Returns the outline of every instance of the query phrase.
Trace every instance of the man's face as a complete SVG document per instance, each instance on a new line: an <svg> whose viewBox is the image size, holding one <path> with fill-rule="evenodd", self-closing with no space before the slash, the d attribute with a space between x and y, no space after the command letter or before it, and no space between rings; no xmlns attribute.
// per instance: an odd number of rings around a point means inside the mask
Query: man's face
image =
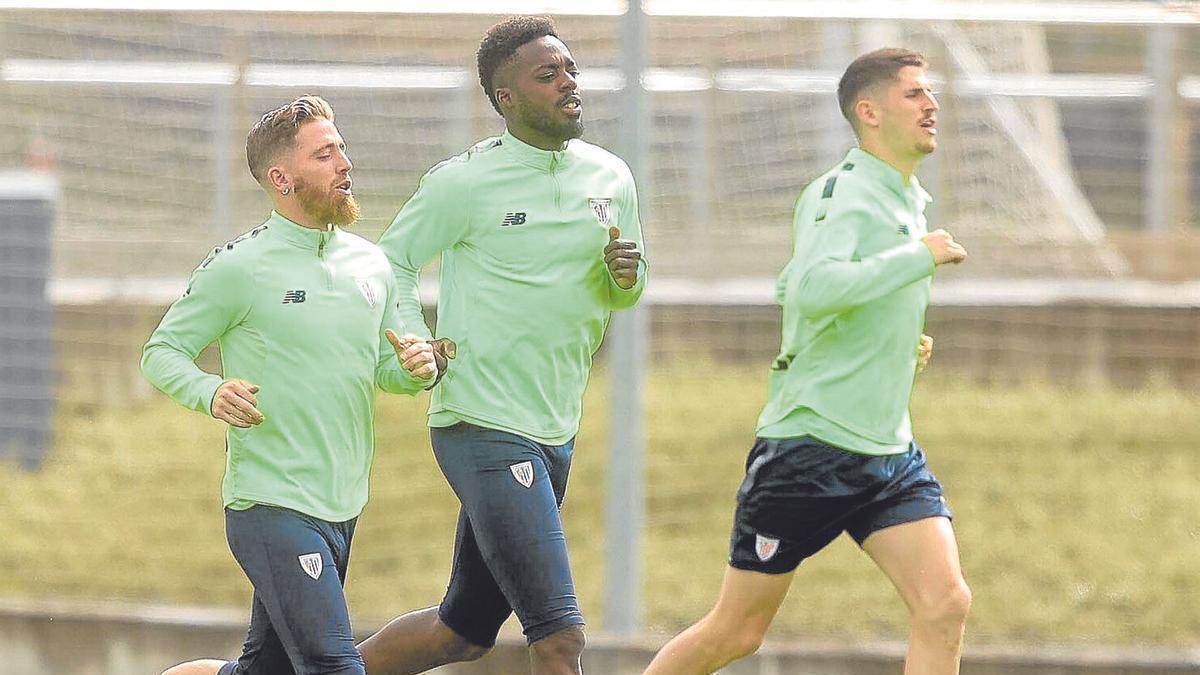
<svg viewBox="0 0 1200 675"><path fill-rule="evenodd" d="M559 144L583 135L582 100L577 91L578 69L565 44L555 37L545 36L523 45L517 50L510 62L503 64L497 74L503 86L497 87L496 94L511 132L524 131L537 139Z"/></svg>
<svg viewBox="0 0 1200 675"><path fill-rule="evenodd" d="M352 165L345 151L345 143L332 121L319 119L304 123L297 131L294 147L288 162L293 178L294 188L299 204L314 221L342 226L351 225L357 220L360 209L351 191L352 183L349 175Z"/></svg>
<svg viewBox="0 0 1200 675"><path fill-rule="evenodd" d="M906 66L899 71L893 81L881 86L882 91L879 97L880 120L879 130L884 143L898 152L909 155L925 156L936 150L936 114L940 106L935 98L925 70L915 66Z"/></svg>

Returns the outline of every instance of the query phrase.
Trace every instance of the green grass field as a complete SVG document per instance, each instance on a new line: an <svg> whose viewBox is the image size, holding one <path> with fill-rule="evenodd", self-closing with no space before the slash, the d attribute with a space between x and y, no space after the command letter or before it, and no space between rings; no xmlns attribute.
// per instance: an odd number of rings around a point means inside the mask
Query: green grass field
<svg viewBox="0 0 1200 675"><path fill-rule="evenodd" d="M945 483L975 600L968 631L971 643L1087 643L1193 645L1200 643L1200 451L1200 395L1159 387L1133 391L1036 385L995 389L937 378L935 367L914 398L914 419L934 470ZM126 406L70 405L58 414L56 450L39 474L0 463L0 597L108 598L248 607L249 589L224 543L219 498L222 446L220 425L158 397ZM646 394L649 474L644 586L647 630L658 635L674 631L700 616L713 600L723 571L733 499L765 385L760 371L694 365L652 372ZM359 623L375 622L412 607L436 604L445 586L457 506L432 459L422 422L425 401L383 395L372 500L360 522L347 595ZM905 638L905 613L886 581L849 539L843 538L801 569L772 637L849 641ZM605 470L608 383L602 372L590 389L564 514L583 607L594 628L602 628Z"/></svg>

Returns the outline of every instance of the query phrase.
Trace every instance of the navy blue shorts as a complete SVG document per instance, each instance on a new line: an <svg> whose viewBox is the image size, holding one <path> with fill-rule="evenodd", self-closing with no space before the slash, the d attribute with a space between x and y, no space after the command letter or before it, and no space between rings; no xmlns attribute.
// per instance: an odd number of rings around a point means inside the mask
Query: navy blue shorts
<svg viewBox="0 0 1200 675"><path fill-rule="evenodd" d="M933 517L951 517L940 483L928 469L923 451L914 442L908 451L895 455L873 456L851 452L806 436L792 439L757 439L747 458L745 479L738 490L729 564L735 568L771 574L790 573L805 559L820 551L845 530L861 545L869 535L883 528Z"/></svg>
<svg viewBox="0 0 1200 675"><path fill-rule="evenodd" d="M343 589L356 519L334 524L285 508L257 505L245 510L226 509L226 534L231 551L253 585L254 591L250 626L240 659L222 666L217 675L364 675L365 665L355 645Z"/></svg>
<svg viewBox="0 0 1200 675"><path fill-rule="evenodd" d="M502 623L515 611L529 644L584 620L578 606L559 509L564 497L575 441L559 446L547 446L515 434L464 423L442 428L431 428L432 446L440 468L461 502L450 582L438 614L443 623L472 644L492 648Z"/></svg>

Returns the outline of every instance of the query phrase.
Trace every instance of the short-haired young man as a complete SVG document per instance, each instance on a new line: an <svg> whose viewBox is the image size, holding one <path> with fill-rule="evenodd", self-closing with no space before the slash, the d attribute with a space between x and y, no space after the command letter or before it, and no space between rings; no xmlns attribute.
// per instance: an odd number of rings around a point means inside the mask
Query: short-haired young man
<svg viewBox="0 0 1200 675"><path fill-rule="evenodd" d="M250 629L239 661L201 660L175 666L165 675L363 675L364 666L354 642L343 590L356 519L366 502L373 450L375 386L392 393L417 393L432 384L437 372L431 345L413 335L397 337L404 325L396 311L397 291L386 256L374 245L339 228L354 223L360 210L351 192L350 163L328 102L308 95L265 114L247 135L249 170L271 198L275 208L265 223L214 250L193 274L187 292L171 306L145 346L141 368L149 381L180 404L228 423L226 466L222 487L228 544L255 589ZM214 339L220 344L224 378L201 371L193 361Z"/></svg>
<svg viewBox="0 0 1200 675"><path fill-rule="evenodd" d="M372 675L415 674L446 663L477 658L492 647L502 623L515 611L530 645L531 669L537 675L579 674L584 635L558 508L564 496L587 378L612 310L633 306L645 282L637 199L632 175L623 161L599 147L581 141L583 105L576 86L577 66L549 18L515 17L493 26L482 40L477 56L481 85L506 124L506 132L432 168L379 242L391 261L405 300L401 315L414 326L421 318L416 279L420 268L440 253L442 261L437 333L456 344L456 360L432 396L429 419L433 449L440 467L462 504L449 587L440 605L401 616L360 646Z"/></svg>
<svg viewBox="0 0 1200 675"><path fill-rule="evenodd" d="M937 104L927 79L925 58L911 50L885 49L862 55L849 66L838 85L839 102L860 143L839 164L804 189L794 212L794 253L778 284L784 314L782 348L769 376L769 399L759 419L744 481L738 491L729 564L716 606L701 620L665 645L646 671L647 675L706 675L758 649L802 561L847 531L892 581L911 613L911 630L905 675L947 675L958 672L960 647L971 596L961 573L956 541L939 482L926 467L924 454L913 440L908 409L915 374L930 354L921 337L934 267L964 260L967 252L943 229L926 234L925 205L931 200L913 175L920 160L935 150Z"/></svg>

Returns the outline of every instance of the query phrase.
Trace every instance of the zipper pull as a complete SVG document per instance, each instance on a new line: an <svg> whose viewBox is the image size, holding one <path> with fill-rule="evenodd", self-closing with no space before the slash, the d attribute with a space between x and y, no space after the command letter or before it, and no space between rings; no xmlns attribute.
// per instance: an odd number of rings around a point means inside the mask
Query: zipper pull
<svg viewBox="0 0 1200 675"><path fill-rule="evenodd" d="M325 234L321 233L319 236L318 257L323 257L323 254L326 242Z"/></svg>

